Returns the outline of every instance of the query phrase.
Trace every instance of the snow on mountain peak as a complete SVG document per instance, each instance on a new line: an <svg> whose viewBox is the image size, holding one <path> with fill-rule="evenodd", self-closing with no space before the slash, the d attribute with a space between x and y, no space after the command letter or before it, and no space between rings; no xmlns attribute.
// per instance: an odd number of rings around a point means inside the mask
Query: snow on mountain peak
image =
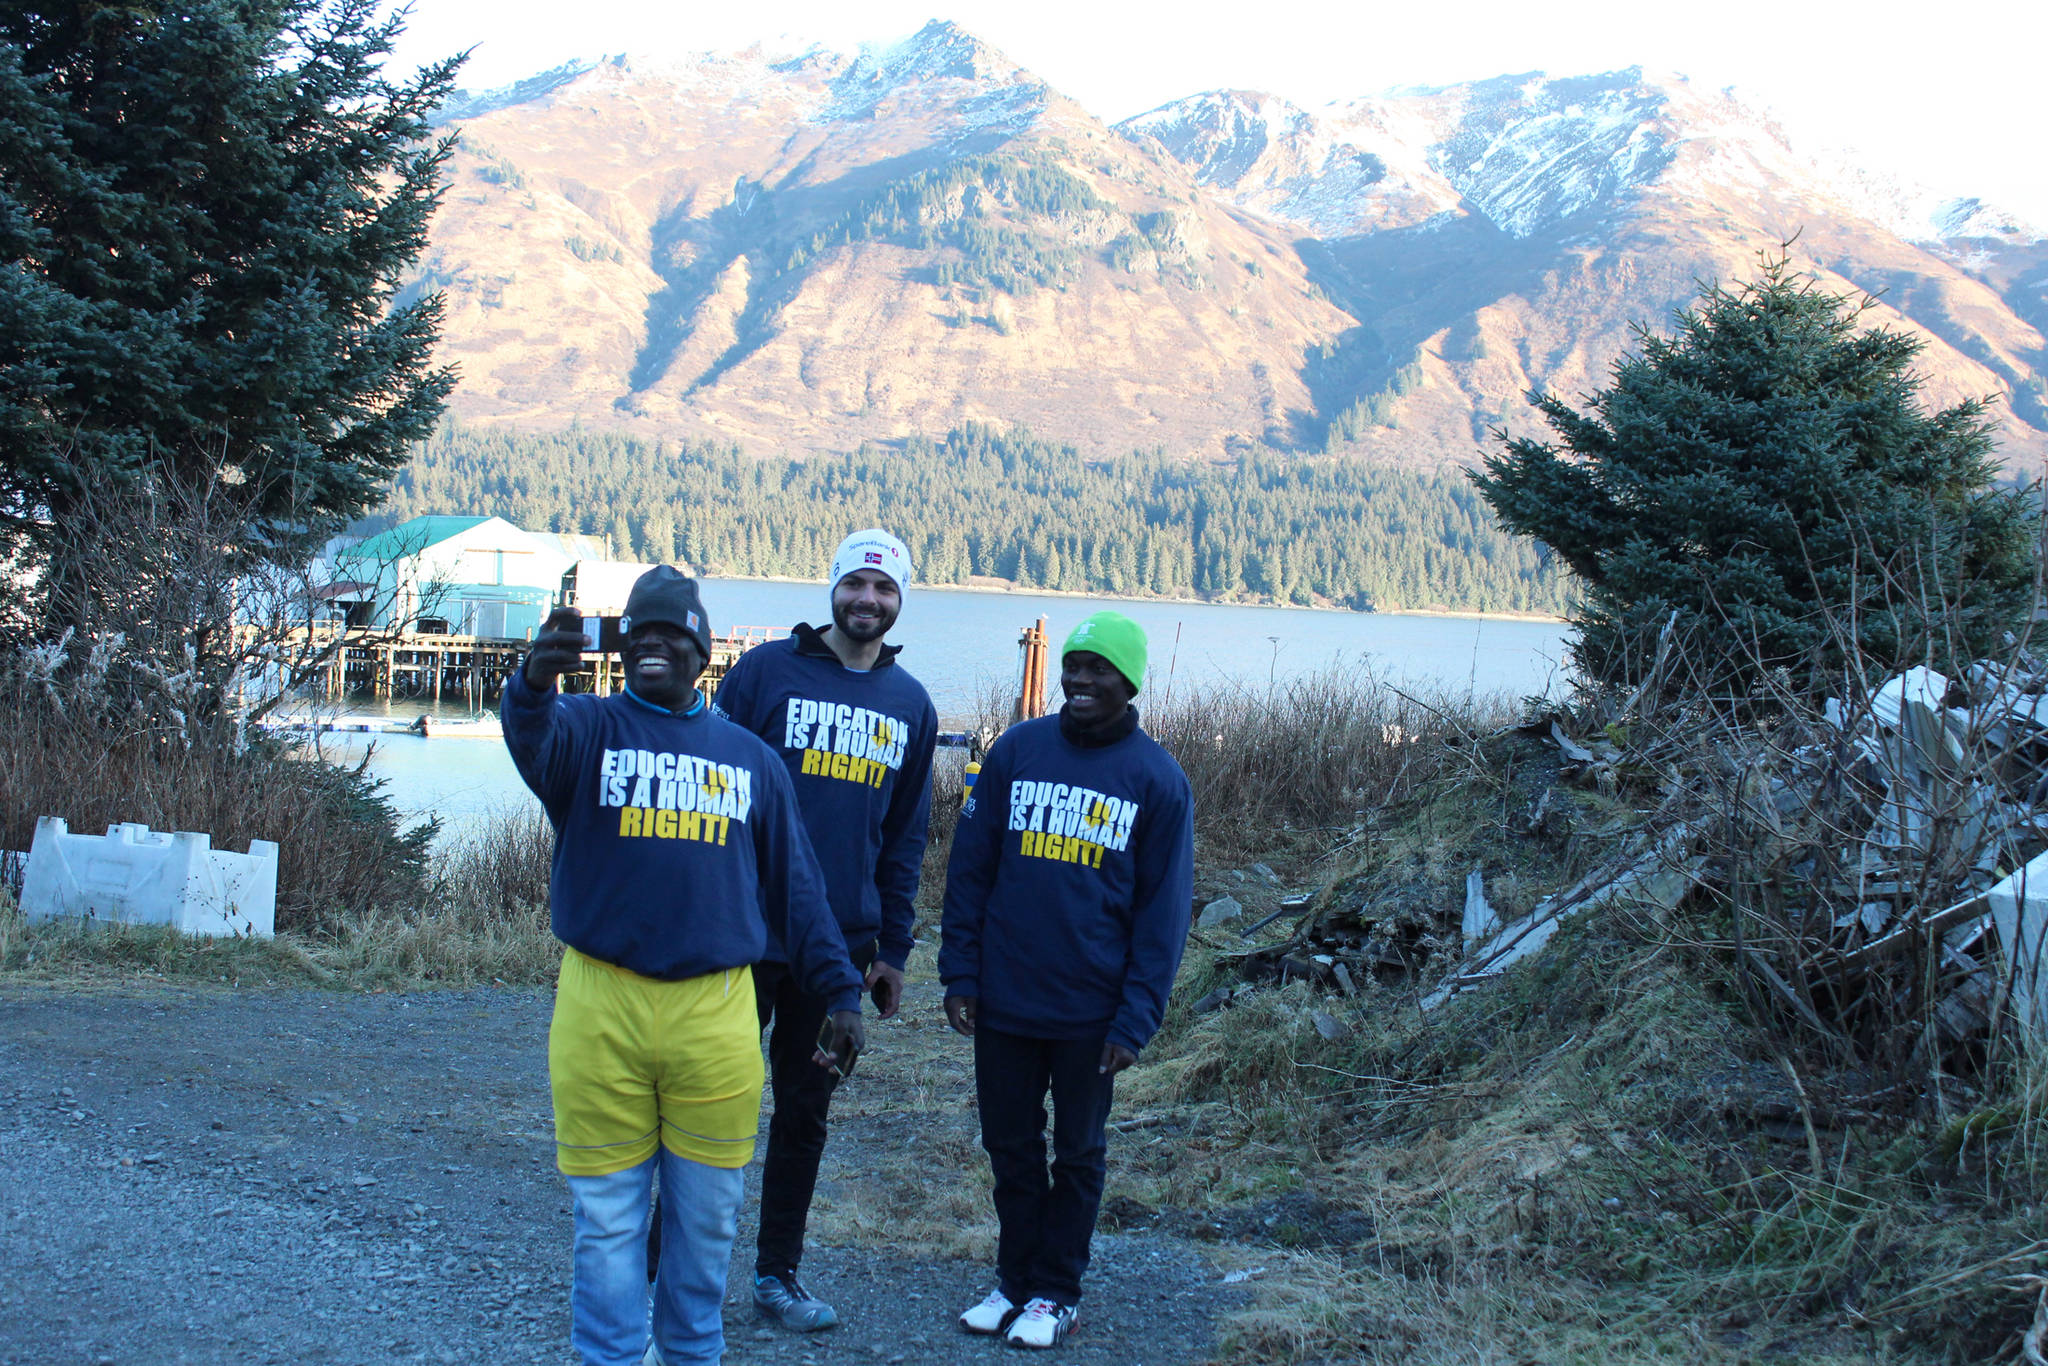
<svg viewBox="0 0 2048 1366"><path fill-rule="evenodd" d="M1811 155L1796 148L1774 111L1740 91L1699 86L1681 73L1634 68L1561 78L1532 71L1452 86L1409 87L1306 111L1274 95L1216 90L1167 104L1117 125L1130 138L1149 138L1245 209L1332 237L1421 222L1445 212L1475 213L1513 237L1525 237L1610 208L1650 188L1711 199L1723 193L1810 198L1814 212L1852 212L1912 241L2041 241L2041 235L2008 212L1976 201L1943 198L1866 169L1846 154Z"/></svg>
<svg viewBox="0 0 2048 1366"><path fill-rule="evenodd" d="M1451 86L1410 87L1308 110L1277 95L1241 90L1212 90L1161 106L1116 125L1126 137L1149 140L1247 210L1331 237L1416 224L1446 213L1476 214L1513 237L1526 237L1616 205L1651 186L1683 196L1792 194L1822 213L1847 211L1914 242L2040 242L2043 232L2000 207L1949 196L1873 171L1852 151L1797 149L1770 108L1735 90L1698 87L1679 73L1632 68L1563 78L1530 71ZM812 124L873 118L885 104L903 116L942 115L956 134L1020 134L1044 117L1054 95L1050 88L957 24L936 19L906 38L845 53L803 38L781 37L738 52L584 57L485 93L459 92L440 111L443 120L464 120L555 95L567 87L651 78L738 102L772 97Z"/></svg>
<svg viewBox="0 0 2048 1366"><path fill-rule="evenodd" d="M909 38L894 44L865 46L831 81L832 99L819 118L837 120L870 117L883 102L901 95L935 107L944 105L970 129L1021 132L1045 109L1052 90L999 52L951 22L934 20Z"/></svg>
<svg viewBox="0 0 2048 1366"><path fill-rule="evenodd" d="M904 87L951 80L993 85L1035 82L1020 67L954 23L934 20L908 38L894 43L864 45L836 81L843 99L858 99L863 92L884 93Z"/></svg>
<svg viewBox="0 0 2048 1366"><path fill-rule="evenodd" d="M1991 239L2011 245L2020 245L2045 240L2042 231L2000 206L1988 204L1977 197L1949 199L1935 208L1930 221L1944 240L1975 239Z"/></svg>
<svg viewBox="0 0 2048 1366"><path fill-rule="evenodd" d="M1298 126L1309 116L1281 98L1236 91L1214 91L1193 96L1130 118L1118 127L1129 133L1141 133L1157 139L1176 159L1195 167L1198 183L1234 186L1264 157L1275 136Z"/></svg>
<svg viewBox="0 0 2048 1366"><path fill-rule="evenodd" d="M550 69L502 86L479 92L460 90L454 91L436 114L443 121L470 119L503 108L537 99L584 76L611 58L588 57L570 60Z"/></svg>
<svg viewBox="0 0 2048 1366"><path fill-rule="evenodd" d="M773 102L812 124L871 119L885 102L895 101L901 113L938 115L958 135L969 133L1015 134L1025 131L1048 106L1050 88L952 22L934 21L904 40L844 52L802 37L787 35L739 50L677 54L620 54L571 62L522 81L480 95L461 92L441 110L444 120L463 120L554 96L569 88L633 84L645 80L737 105Z"/></svg>
<svg viewBox="0 0 2048 1366"><path fill-rule="evenodd" d="M1934 244L1995 241L2012 247L2047 240L2042 230L2002 206L1988 203L1980 198L1945 195L1908 179L1871 169L1848 149L1829 149L1811 162L1823 184L1856 214L1911 242Z"/></svg>
<svg viewBox="0 0 2048 1366"><path fill-rule="evenodd" d="M1273 96L1216 91L1161 107L1118 125L1128 134L1150 136L1181 160L1197 167L1198 179L1232 191L1247 208L1334 235L1419 222L1451 210L1477 212L1511 235L1525 236L1652 178L1670 159L1665 142L1652 130L1665 97L1634 70L1560 81L1530 72L1462 86L1406 90L1305 111Z"/></svg>
<svg viewBox="0 0 2048 1366"><path fill-rule="evenodd" d="M1661 127L1668 97L1661 87L1646 82L1640 67L1583 77L1551 78L1532 72L1433 92L1460 112L1448 135L1430 149L1431 160L1474 208L1511 236L1524 237L1629 192L1655 178L1672 160L1671 146Z"/></svg>

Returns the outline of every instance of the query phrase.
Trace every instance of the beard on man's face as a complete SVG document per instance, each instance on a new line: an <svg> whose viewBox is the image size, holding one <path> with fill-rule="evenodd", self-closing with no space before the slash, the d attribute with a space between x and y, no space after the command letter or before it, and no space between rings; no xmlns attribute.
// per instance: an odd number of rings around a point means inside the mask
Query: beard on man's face
<svg viewBox="0 0 2048 1366"><path fill-rule="evenodd" d="M854 615L850 609L856 604L835 602L833 606L833 624L840 634L852 641L863 644L882 637L893 626L898 613L877 602L873 615Z"/></svg>

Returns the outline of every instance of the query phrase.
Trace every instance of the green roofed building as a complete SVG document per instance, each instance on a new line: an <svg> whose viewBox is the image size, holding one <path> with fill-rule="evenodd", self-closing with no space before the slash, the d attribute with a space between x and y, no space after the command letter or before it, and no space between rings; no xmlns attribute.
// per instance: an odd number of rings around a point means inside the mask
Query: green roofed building
<svg viewBox="0 0 2048 1366"><path fill-rule="evenodd" d="M333 614L352 625L519 640L531 639L559 595L565 573L579 561L608 559L606 544L599 537L527 532L498 517L428 515L415 518L335 552L333 581L323 593Z"/></svg>

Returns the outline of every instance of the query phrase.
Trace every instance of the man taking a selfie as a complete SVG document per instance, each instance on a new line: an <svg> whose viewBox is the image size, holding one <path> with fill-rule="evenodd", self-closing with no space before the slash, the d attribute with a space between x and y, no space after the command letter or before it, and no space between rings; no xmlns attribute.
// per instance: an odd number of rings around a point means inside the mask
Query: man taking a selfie
<svg viewBox="0 0 2048 1366"><path fill-rule="evenodd" d="M850 958L874 993L879 1019L891 1019L899 1008L927 830L937 717L925 689L896 662L901 647L883 643L899 614L911 571L907 548L886 531L871 529L850 534L835 553L831 567L831 625L821 630L799 623L790 635L743 653L718 685L715 708L777 750L786 767ZM837 1323L834 1307L811 1293L797 1277L807 1219L827 1134L827 1110L837 1078L809 1063L830 1002L789 969L773 946L755 975L760 1027L771 1028L769 1043L774 1109L762 1173L754 1300L759 1311L791 1330L816 1331Z"/></svg>
<svg viewBox="0 0 2048 1366"><path fill-rule="evenodd" d="M621 621L626 691L611 697L558 695L556 678L579 667L586 641L575 609L556 610L503 690L504 739L523 779L541 800L557 836L549 885L553 932L566 945L548 1043L557 1154L573 1198L572 1344L584 1366L717 1363L723 1350L721 1309L746 1164L753 1154L763 1076L750 970L775 936L803 989L826 1004L816 1070L850 1067L863 1044L859 976L848 962L784 768L756 737L712 714L694 686L710 654L709 630L695 582L660 565L634 583ZM660 1168L663 1234L653 1302L651 1353L645 1256L653 1175Z"/></svg>

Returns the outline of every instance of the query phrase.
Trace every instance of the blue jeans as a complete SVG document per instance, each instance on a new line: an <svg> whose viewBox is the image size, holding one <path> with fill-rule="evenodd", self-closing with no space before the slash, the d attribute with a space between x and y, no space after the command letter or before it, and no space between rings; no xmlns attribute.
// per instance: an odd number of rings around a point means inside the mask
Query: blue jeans
<svg viewBox="0 0 2048 1366"><path fill-rule="evenodd" d="M567 1177L575 1208L571 1342L584 1366L640 1366L649 1337L649 1306L645 1256L654 1172L658 1164L661 1178L662 1252L654 1287L653 1335L668 1366L719 1362L723 1350L722 1305L744 1182L744 1169L713 1167L674 1155L664 1147L642 1164L608 1175Z"/></svg>

